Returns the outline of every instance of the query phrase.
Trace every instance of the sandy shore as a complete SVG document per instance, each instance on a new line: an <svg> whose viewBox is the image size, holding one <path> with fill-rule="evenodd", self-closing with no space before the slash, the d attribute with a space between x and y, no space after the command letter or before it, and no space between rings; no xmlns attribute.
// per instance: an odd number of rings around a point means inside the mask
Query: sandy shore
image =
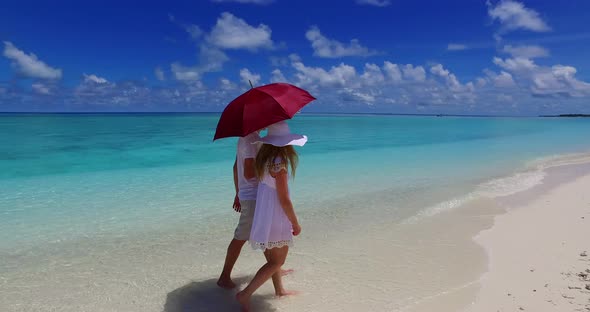
<svg viewBox="0 0 590 312"><path fill-rule="evenodd" d="M587 175L561 185L542 194L523 206L496 217L493 227L480 233L474 240L486 248L489 258L489 271L481 277L481 288L474 302L466 311L590 311L590 176Z"/></svg>

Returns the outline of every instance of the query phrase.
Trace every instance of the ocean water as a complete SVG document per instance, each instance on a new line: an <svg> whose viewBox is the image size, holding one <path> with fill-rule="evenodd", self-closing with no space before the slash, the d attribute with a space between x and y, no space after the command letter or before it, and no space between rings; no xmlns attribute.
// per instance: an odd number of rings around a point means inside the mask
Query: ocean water
<svg viewBox="0 0 590 312"><path fill-rule="evenodd" d="M233 196L231 168L235 155L236 138L212 141L219 114L178 114L102 115L56 114L52 115L1 115L0 123L0 226L3 230L0 249L8 245L47 240L71 239L78 235L91 235L97 231L113 231L143 228L147 225L173 223L178 219L196 218L224 213ZM293 131L308 135L309 143L299 150L302 162L294 184L295 201L301 209L315 210L318 204L330 199L338 200L352 195L383 191L397 194L407 202L429 190L433 194L442 189L464 189L523 168L529 161L553 155L585 151L590 147L590 120L555 118L484 118L342 115L300 115L289 123ZM510 183L533 183L536 177L524 177ZM404 216L420 213L424 207L413 206L414 211L399 213Z"/></svg>
<svg viewBox="0 0 590 312"><path fill-rule="evenodd" d="M199 246L199 254L207 258L201 278L213 276L221 263L226 241L237 218L231 210L233 198L232 166L235 156L236 138L230 138L211 142L219 114L1 114L0 119L0 254L6 261L0 261L0 272L12 272L12 279L5 277L0 287L8 291L38 279L40 272L52 271L38 259L52 259L52 265L69 262L72 258L109 253L114 241L122 246L133 241L134 247L156 241L173 253L190 241ZM414 224L481 196L501 196L528 189L542 181L545 167L563 160L560 155L583 153L590 151L590 119L564 118L443 117L369 115L299 115L289 122L292 131L308 135L310 141L299 149L300 166L291 187L295 206L310 237L328 237L324 224L335 224L343 232L392 224ZM79 263L80 267L96 267L87 259ZM62 274L64 285L77 285ZM411 299L400 297L399 305L406 304ZM105 286L102 294L116 291ZM302 235L303 246L312 246ZM4 302L11 302L9 298L0 298ZM138 276L128 275L130 281Z"/></svg>

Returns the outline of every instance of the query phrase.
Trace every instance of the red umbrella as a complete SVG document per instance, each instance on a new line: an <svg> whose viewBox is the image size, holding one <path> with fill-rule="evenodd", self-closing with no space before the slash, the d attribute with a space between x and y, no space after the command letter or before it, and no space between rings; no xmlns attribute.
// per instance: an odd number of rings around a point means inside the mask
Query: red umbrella
<svg viewBox="0 0 590 312"><path fill-rule="evenodd" d="M224 110L219 120L214 138L214 140L227 137L238 136L244 136L282 120L291 119L303 106L316 99L306 91L302 89L287 83L274 83L251 89L230 102Z"/></svg>

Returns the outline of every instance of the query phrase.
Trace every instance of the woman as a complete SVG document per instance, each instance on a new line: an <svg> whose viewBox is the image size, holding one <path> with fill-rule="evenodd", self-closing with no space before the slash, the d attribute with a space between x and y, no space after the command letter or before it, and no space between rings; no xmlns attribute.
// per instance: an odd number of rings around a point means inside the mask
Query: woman
<svg viewBox="0 0 590 312"><path fill-rule="evenodd" d="M247 287L235 296L245 312L249 310L250 297L259 287L272 277L276 295L281 296L293 294L283 288L280 270L286 259L289 247L293 245L293 235L297 236L301 231L289 194L288 185L288 178L295 175L298 160L298 156L292 145L303 146L307 140L307 136L290 133L287 123L283 121L269 126L267 135L259 141L264 143L257 154L255 161L255 170L260 181L258 188L254 218L250 235L250 242L253 248L263 250L267 261L258 271L253 279Z"/></svg>

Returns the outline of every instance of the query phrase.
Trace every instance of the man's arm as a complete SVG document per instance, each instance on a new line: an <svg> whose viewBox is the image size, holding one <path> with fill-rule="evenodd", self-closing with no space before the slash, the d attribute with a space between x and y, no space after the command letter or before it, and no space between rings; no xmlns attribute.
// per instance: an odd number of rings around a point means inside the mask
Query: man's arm
<svg viewBox="0 0 590 312"><path fill-rule="evenodd" d="M244 161L244 177L249 180L254 178L256 177L255 166L255 159L253 158L246 158Z"/></svg>
<svg viewBox="0 0 590 312"><path fill-rule="evenodd" d="M233 177L235 189L236 195L237 195L239 191L238 180L237 162L237 157L235 161L234 160L233 171Z"/></svg>
<svg viewBox="0 0 590 312"><path fill-rule="evenodd" d="M236 159L233 166L233 177L235 189L235 196L233 205L233 209L237 212L241 212L241 205L239 201L239 197L238 194L239 190L238 181L237 160L237 157Z"/></svg>

